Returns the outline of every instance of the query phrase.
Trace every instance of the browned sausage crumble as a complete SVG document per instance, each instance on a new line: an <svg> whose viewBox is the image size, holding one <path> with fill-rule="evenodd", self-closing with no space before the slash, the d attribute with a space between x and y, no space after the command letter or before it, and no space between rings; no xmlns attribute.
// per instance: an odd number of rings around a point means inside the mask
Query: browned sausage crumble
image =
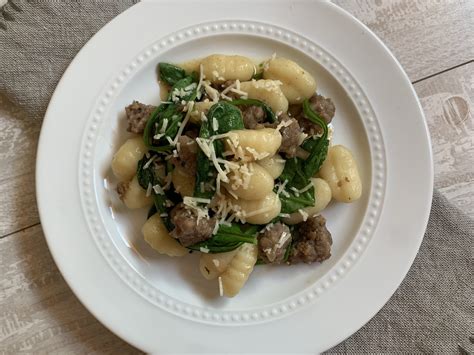
<svg viewBox="0 0 474 355"><path fill-rule="evenodd" d="M209 219L205 218L198 219L198 217L194 210L187 208L182 202L174 207L170 214L171 220L175 227L170 234L173 238L178 239L181 244L186 247L210 239L216 223L217 223L215 216Z"/></svg>
<svg viewBox="0 0 474 355"><path fill-rule="evenodd" d="M156 108L156 106L148 105L143 104L137 101L133 101L130 105L125 108L128 124L127 131L134 133L139 134L143 133L144 129L149 118L151 114Z"/></svg>
<svg viewBox="0 0 474 355"><path fill-rule="evenodd" d="M291 242L292 238L290 230L287 225L280 223L276 223L264 229L258 237L259 257L264 263L273 263L278 264L284 261L286 250Z"/></svg>
<svg viewBox="0 0 474 355"><path fill-rule="evenodd" d="M326 227L326 220L323 216L319 215L308 218L308 220L299 224L297 230L298 238L292 247L289 258L289 263L294 264L301 262L308 263L317 262L321 262L327 259L331 256L331 252L332 238L330 233Z"/></svg>

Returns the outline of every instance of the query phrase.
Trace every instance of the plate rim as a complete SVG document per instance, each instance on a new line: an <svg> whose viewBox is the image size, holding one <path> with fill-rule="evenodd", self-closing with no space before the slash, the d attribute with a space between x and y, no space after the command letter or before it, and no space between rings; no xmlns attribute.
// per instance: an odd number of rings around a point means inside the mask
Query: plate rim
<svg viewBox="0 0 474 355"><path fill-rule="evenodd" d="M70 70L81 57L81 53L96 39L98 34L106 27L108 27L126 14L132 9L129 9L117 17L102 29L88 42L74 59L62 77L52 98L45 117L38 145L38 154L36 174L36 182L37 196L40 216L48 245L53 255L55 261L64 276L67 283L85 306L93 313L95 317L101 320L104 325L136 346L140 348L140 344L127 337L124 336L123 332L118 330L116 326L112 326L109 322L104 320L103 316L96 313L94 309L87 301L82 299L83 294L66 275L68 274L62 267L63 263L60 256L57 252L52 235L53 232L49 222L44 222L50 219L46 215L46 204L44 195L42 188L42 182L44 178L42 175L43 169L41 163L44 158L44 147L47 142L46 134L47 130L43 129L52 119L52 107L55 102L60 90L68 78ZM356 21L360 25L378 42L390 56L393 62L396 64L404 79L409 84L412 96L414 96L419 113L421 116L425 130L425 135L426 141L430 146L430 140L429 133L420 103L412 86L407 76L398 62L385 45L369 30L359 21L343 10L332 4L324 3L319 6L328 6L347 17L352 21ZM408 271L420 246L423 236L421 232L416 248L412 253L411 259L404 270L400 273L399 281L393 291L398 287ZM432 191L433 179L433 162L431 149L429 149L430 180L428 184L429 190ZM426 228L430 209L428 205L422 219L426 222L421 224L423 232ZM353 329L347 332L343 338L337 337L341 341L364 325L360 324L357 329ZM375 313L382 307L389 298L387 298L380 307L376 309L366 321L370 320ZM143 3L131 7L138 11L136 7L144 6ZM430 206L432 196L430 193L429 201Z"/></svg>
<svg viewBox="0 0 474 355"><path fill-rule="evenodd" d="M183 318L205 323L223 325L237 325L262 323L287 316L314 302L350 272L363 255L375 232L383 204L386 185L386 155L384 141L379 124L369 100L363 89L342 63L309 39L278 26L261 22L236 20L228 21L224 20L193 25L158 39L142 50L105 84L92 108L84 130L80 151L79 166L79 189L81 197L82 209L95 243L110 266L129 286L151 303ZM156 58L178 46L213 36L237 35L268 39L282 43L306 55L327 71L345 92L361 119L372 159L370 161L370 187L364 188L367 199L366 211L350 244L339 258L335 265L316 281L297 293L263 307L232 310L221 310L192 305L168 295L149 283L131 265L125 266L120 262L122 258L119 251L113 245L112 236L101 216L98 199L97 185L103 178L95 175L94 152L97 147L98 131L102 122L113 114L110 110L116 97L120 95L120 90L127 86L127 78L140 71L147 63L156 62Z"/></svg>

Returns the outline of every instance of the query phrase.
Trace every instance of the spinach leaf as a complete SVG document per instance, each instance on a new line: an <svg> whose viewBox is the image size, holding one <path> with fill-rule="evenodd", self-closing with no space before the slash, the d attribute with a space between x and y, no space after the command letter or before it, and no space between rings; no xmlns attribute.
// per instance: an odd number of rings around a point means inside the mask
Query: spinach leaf
<svg viewBox="0 0 474 355"><path fill-rule="evenodd" d="M240 110L236 107L232 105L228 102L223 101L213 105L209 111L207 116L208 120L209 129L212 130L213 134L223 134L233 130L245 129L244 125L242 115ZM224 149L224 145L221 140L217 140L213 143L217 158L222 156L221 155ZM218 126L217 130L213 130L213 123L216 119Z"/></svg>
<svg viewBox="0 0 474 355"><path fill-rule="evenodd" d="M145 145L149 148L152 147L153 141L153 137L155 129L155 124L159 121L160 117L161 114L166 110L167 106L167 104L161 104L152 112L150 116L144 129L143 137Z"/></svg>
<svg viewBox="0 0 474 355"><path fill-rule="evenodd" d="M286 196L281 193L279 197L282 205L281 209L281 213L287 213L289 214L297 211L300 209L311 206L314 206L315 202L314 193L314 189L313 187L303 193L297 193L293 191L287 191L288 195Z"/></svg>
<svg viewBox="0 0 474 355"><path fill-rule="evenodd" d="M192 76L187 76L175 83L171 89L168 97L168 101L176 102L180 103L182 101L192 101L196 99L197 93L197 84Z"/></svg>
<svg viewBox="0 0 474 355"><path fill-rule="evenodd" d="M260 80L263 79L263 71L255 73L252 77L252 79L256 80Z"/></svg>
<svg viewBox="0 0 474 355"><path fill-rule="evenodd" d="M301 193L293 190L295 189L300 190L307 186L310 182L310 178L304 172L305 161L299 158L294 158L287 160L284 170L279 179L283 182L288 180L285 190L286 193L281 193L279 197L282 204L281 213L292 213L302 208L313 206L315 202L314 193L314 187L311 188Z"/></svg>
<svg viewBox="0 0 474 355"><path fill-rule="evenodd" d="M155 205L151 205L153 206L149 209L147 216L147 220L156 213L157 213L157 210Z"/></svg>
<svg viewBox="0 0 474 355"><path fill-rule="evenodd" d="M276 122L276 117L274 113L270 107L265 103L259 100L255 99L237 99L235 100L229 102L229 103L236 106L244 105L249 106L258 106L262 108L264 110L265 114L266 120L271 123Z"/></svg>
<svg viewBox="0 0 474 355"><path fill-rule="evenodd" d="M211 172L211 164L209 160L202 150L200 148L197 153L196 176L195 191L194 195L198 197L207 198L209 194L203 188L205 183L211 180L210 174ZM208 139L211 134L208 122L202 122L200 130L199 137L202 138Z"/></svg>
<svg viewBox="0 0 474 355"><path fill-rule="evenodd" d="M234 223L230 226L224 225L220 225L216 234L210 239L188 247L189 249L196 250L200 250L201 248L208 249L210 253L216 253L227 252L236 249L244 243L256 244L257 242L256 236L259 228L258 226L252 226L245 230L241 228L239 224Z"/></svg>
<svg viewBox="0 0 474 355"><path fill-rule="evenodd" d="M168 63L159 63L158 68L159 66L159 72L161 80L162 80L171 86L175 85L179 80L183 79L186 75L184 69L178 67Z"/></svg>
<svg viewBox="0 0 474 355"><path fill-rule="evenodd" d="M221 134L226 133L232 130L244 129L244 125L241 112L235 105L231 102L222 101L213 105L210 109L207 115L208 119L208 123L212 129L212 123L215 118L218 124L218 128L215 134Z"/></svg>
<svg viewBox="0 0 474 355"><path fill-rule="evenodd" d="M153 187L154 184L155 186L155 179L153 171L151 166L150 166L145 169L144 170L144 166L151 157L147 158L145 154L142 159L138 162L137 167L137 177L139 184L143 189L147 190L150 183Z"/></svg>
<svg viewBox="0 0 474 355"><path fill-rule="evenodd" d="M321 166L326 158L328 151L329 143L329 139L321 137L315 140L311 138L307 140L302 144L302 148L311 153L310 154L304 164L304 170L306 175L311 177L315 175L319 170Z"/></svg>
<svg viewBox="0 0 474 355"><path fill-rule="evenodd" d="M171 104L162 104L153 112L145 127L143 135L145 145L151 150L157 152L170 152L173 148L165 137L168 137L174 139L179 129L179 125L182 121L185 115L181 110L179 105L173 103ZM166 121L166 129L163 136L158 140L154 139L155 135L159 132L165 123Z"/></svg>
<svg viewBox="0 0 474 355"><path fill-rule="evenodd" d="M202 138L208 139L213 135L226 133L232 130L244 129L244 126L242 116L240 110L236 107L227 102L219 102L212 106L207 115L208 120L206 122L202 122L199 137ZM212 182L215 169L207 157L200 148L197 155L197 169L195 189L195 196L208 198L213 196L213 192L202 190L202 183ZM217 140L213 142L215 152L217 157L220 157L223 150L223 141ZM217 130L213 130L213 121L216 120L218 125Z"/></svg>
<svg viewBox="0 0 474 355"><path fill-rule="evenodd" d="M316 139L309 139L301 146L306 150L311 153L305 161L304 166L304 171L307 177L312 177L319 170L327 155L329 143L328 136L328 127L325 121L310 107L308 99L303 102L303 111L307 119L320 126L323 130L322 136Z"/></svg>

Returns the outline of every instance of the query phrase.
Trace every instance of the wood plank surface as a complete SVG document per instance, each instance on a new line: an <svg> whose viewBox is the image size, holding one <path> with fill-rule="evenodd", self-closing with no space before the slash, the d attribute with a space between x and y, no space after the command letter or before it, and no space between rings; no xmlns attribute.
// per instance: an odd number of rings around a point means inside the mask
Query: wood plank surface
<svg viewBox="0 0 474 355"><path fill-rule="evenodd" d="M474 0L443 0L439 1L423 0L334 0L333 2L345 9L366 25L388 46L405 70L412 81L416 81L431 75L467 62L474 59Z"/></svg>
<svg viewBox="0 0 474 355"><path fill-rule="evenodd" d="M34 184L34 173L36 148L41 122L29 119L26 114L16 109L4 98L0 96L0 276L0 353L98 353L139 353L106 329L84 308L70 290L57 269L46 246L37 213ZM432 76L415 84L431 133L435 165L435 184L452 202L474 216L474 117L474 63L467 63L474 58L474 1L374 0L338 0L334 2L351 12L374 31L389 47L400 61L413 81ZM460 67L437 74L456 66Z"/></svg>
<svg viewBox="0 0 474 355"><path fill-rule="evenodd" d="M39 219L36 205L34 172L35 168L36 150L41 124L39 120L32 120L23 112L17 109L5 98L0 95L0 237L38 223Z"/></svg>
<svg viewBox="0 0 474 355"><path fill-rule="evenodd" d="M415 84L415 88L422 104L429 127L432 143L435 171L435 186L452 202L472 217L474 217L474 62L460 67Z"/></svg>
<svg viewBox="0 0 474 355"><path fill-rule="evenodd" d="M0 261L0 290L0 353L7 353L11 354L20 352L35 353L102 353L119 354L137 353L137 351L114 335L99 323L82 305L70 290L56 267L48 249L40 226L38 225L0 240L0 248L3 252Z"/></svg>

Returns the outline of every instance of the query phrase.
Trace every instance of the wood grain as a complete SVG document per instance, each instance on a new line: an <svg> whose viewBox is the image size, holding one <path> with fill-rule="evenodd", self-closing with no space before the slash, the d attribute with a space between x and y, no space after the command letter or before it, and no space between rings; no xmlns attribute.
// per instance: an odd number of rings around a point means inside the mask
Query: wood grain
<svg viewBox="0 0 474 355"><path fill-rule="evenodd" d="M469 215L474 217L474 63L471 63L436 76L416 84L415 88L422 104L428 124L431 136L435 170L435 187L440 189L446 197Z"/></svg>
<svg viewBox="0 0 474 355"><path fill-rule="evenodd" d="M70 290L56 267L45 242L40 225L38 225L9 237L0 240L0 250L4 251L0 259L0 290L0 353L16 353L20 352L35 353L85 353L130 354L138 352L109 331L96 320L82 305Z"/></svg>
<svg viewBox="0 0 474 355"><path fill-rule="evenodd" d="M40 121L30 119L25 114L14 107L4 97L0 96L0 237L38 223L39 219L36 205L34 172L35 168L36 149L41 125Z"/></svg>
<svg viewBox="0 0 474 355"><path fill-rule="evenodd" d="M416 0L334 0L333 2L351 13L378 35L390 49L400 62L412 81L416 81L428 76L467 62L474 59L474 0L446 0L438 1Z"/></svg>

